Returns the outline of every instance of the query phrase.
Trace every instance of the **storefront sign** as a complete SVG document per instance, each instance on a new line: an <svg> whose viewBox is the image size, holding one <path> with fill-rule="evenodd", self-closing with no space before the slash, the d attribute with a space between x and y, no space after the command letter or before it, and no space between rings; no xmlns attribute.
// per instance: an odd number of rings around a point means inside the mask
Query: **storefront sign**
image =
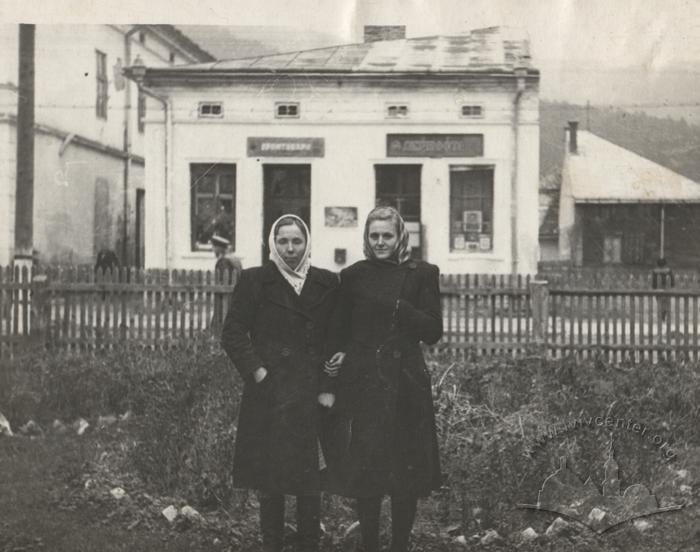
<svg viewBox="0 0 700 552"><path fill-rule="evenodd" d="M387 134L387 157L476 157L483 156L483 134Z"/></svg>
<svg viewBox="0 0 700 552"><path fill-rule="evenodd" d="M290 138L268 137L249 137L247 140L247 155L250 157L324 157L325 149L324 138Z"/></svg>

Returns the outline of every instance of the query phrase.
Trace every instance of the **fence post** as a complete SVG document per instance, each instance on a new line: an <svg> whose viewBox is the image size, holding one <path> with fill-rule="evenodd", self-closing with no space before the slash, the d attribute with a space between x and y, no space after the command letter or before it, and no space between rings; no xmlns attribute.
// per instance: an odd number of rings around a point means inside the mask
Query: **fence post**
<svg viewBox="0 0 700 552"><path fill-rule="evenodd" d="M533 322L532 327L533 336L531 336L536 347L544 349L547 340L549 313L549 293L548 282L545 280L531 280L529 286Z"/></svg>
<svg viewBox="0 0 700 552"><path fill-rule="evenodd" d="M47 343L47 336L49 328L48 306L48 293L47 289L48 283L48 278L47 274L35 274L31 280L30 305L28 305L30 316L29 332L34 342L43 348Z"/></svg>

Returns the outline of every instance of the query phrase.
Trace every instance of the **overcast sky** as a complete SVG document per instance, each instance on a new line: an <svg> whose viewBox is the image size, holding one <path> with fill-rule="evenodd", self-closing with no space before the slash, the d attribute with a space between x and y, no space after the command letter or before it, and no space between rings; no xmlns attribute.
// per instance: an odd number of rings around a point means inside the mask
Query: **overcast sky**
<svg viewBox="0 0 700 552"><path fill-rule="evenodd" d="M584 87L580 95L599 95L599 91L586 89L598 84L598 88L616 88L609 94L612 102L626 91L617 71L621 67L647 75L651 86L659 86L657 75L664 71L686 72L671 87L670 94L676 101L697 99L700 81L700 0L245 0L74 0L0 0L0 21L69 22L84 21L99 22L243 25L279 25L311 30L336 36L340 43L360 41L363 24L405 24L409 37L451 33L485 26L502 25L523 28L529 33L535 65L542 69L544 96L572 95ZM615 73L616 84L590 83L590 74ZM643 94L643 86L637 83L637 95ZM661 93L655 88L655 97Z"/></svg>
<svg viewBox="0 0 700 552"><path fill-rule="evenodd" d="M86 20L97 22L201 23L243 25L286 25L333 34L348 42L356 41L358 31L364 23L407 25L410 36L430 35L493 25L507 25L525 28L529 32L536 58L600 63L606 66L630 65L660 67L673 63L700 62L700 0L255 0L119 0L1 0L0 19L8 22L20 19L50 22Z"/></svg>

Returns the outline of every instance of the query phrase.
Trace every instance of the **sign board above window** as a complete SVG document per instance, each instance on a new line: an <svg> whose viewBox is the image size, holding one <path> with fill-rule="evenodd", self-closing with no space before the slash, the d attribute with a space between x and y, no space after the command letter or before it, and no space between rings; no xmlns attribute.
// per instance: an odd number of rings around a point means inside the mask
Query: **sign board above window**
<svg viewBox="0 0 700 552"><path fill-rule="evenodd" d="M324 157L325 151L325 143L323 138L290 138L268 137L248 137L247 142L247 155L250 157Z"/></svg>
<svg viewBox="0 0 700 552"><path fill-rule="evenodd" d="M483 134L387 134L387 157L478 157L483 156Z"/></svg>

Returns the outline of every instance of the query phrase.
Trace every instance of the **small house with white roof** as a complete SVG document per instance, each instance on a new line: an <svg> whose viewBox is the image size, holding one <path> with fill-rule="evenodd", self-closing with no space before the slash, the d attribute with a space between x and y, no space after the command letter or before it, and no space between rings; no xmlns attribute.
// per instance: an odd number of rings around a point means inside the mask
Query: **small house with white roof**
<svg viewBox="0 0 700 552"><path fill-rule="evenodd" d="M609 265L654 266L659 258L665 258L671 267L697 267L700 262L700 244L695 238L700 230L700 184L637 154L603 139L588 131L579 131L576 122L571 122L568 131L568 145L564 160L559 205L559 261L568 261L575 266L605 266Z"/></svg>

